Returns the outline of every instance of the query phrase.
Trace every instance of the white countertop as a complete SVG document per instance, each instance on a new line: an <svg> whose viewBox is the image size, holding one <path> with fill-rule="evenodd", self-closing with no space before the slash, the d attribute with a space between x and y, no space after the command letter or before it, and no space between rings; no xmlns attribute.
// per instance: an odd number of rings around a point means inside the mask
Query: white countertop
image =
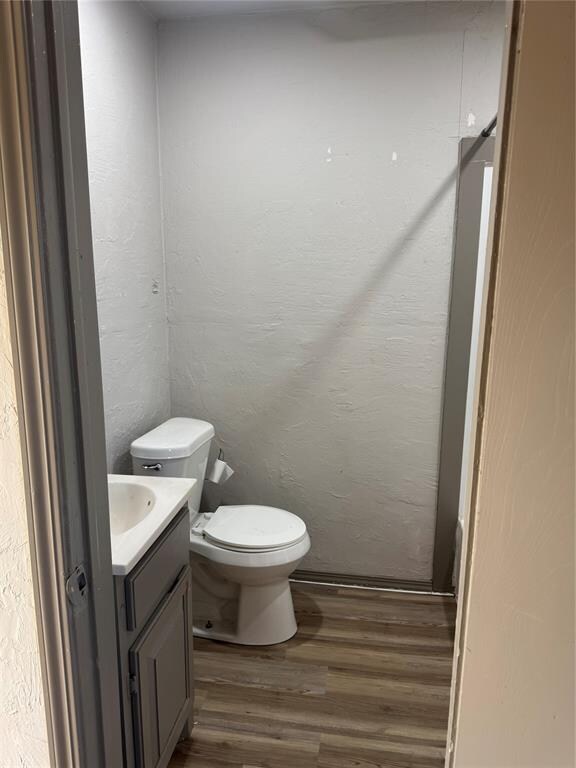
<svg viewBox="0 0 576 768"><path fill-rule="evenodd" d="M112 558L112 571L114 575L126 575L131 570L173 519L186 502L197 481L193 479L110 474L108 478Z"/></svg>

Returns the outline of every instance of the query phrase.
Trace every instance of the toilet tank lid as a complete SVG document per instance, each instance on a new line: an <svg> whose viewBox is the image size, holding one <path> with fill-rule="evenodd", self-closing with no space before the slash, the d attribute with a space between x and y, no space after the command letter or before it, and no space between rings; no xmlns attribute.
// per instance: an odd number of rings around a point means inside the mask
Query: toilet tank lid
<svg viewBox="0 0 576 768"><path fill-rule="evenodd" d="M130 452L133 457L145 459L154 459L183 458L190 456L205 443L213 438L215 433L214 428L210 423L196 419L190 418L177 417L168 420L132 442Z"/></svg>

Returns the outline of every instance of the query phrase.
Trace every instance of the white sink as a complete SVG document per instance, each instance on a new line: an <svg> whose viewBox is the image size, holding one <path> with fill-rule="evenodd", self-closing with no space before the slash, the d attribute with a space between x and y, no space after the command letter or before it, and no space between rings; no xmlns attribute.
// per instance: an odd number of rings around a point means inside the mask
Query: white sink
<svg viewBox="0 0 576 768"><path fill-rule="evenodd" d="M108 475L109 506L112 552L112 570L114 575L124 575L128 573L176 515L188 499L196 481L191 479L124 475Z"/></svg>

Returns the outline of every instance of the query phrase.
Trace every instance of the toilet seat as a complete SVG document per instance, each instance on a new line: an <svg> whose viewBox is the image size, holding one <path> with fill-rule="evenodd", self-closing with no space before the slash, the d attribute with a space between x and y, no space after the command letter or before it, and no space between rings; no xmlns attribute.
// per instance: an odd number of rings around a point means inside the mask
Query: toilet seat
<svg viewBox="0 0 576 768"><path fill-rule="evenodd" d="M296 515L283 509L254 505L220 506L206 523L202 532L205 539L216 546L238 552L269 552L292 547L307 538L306 524Z"/></svg>

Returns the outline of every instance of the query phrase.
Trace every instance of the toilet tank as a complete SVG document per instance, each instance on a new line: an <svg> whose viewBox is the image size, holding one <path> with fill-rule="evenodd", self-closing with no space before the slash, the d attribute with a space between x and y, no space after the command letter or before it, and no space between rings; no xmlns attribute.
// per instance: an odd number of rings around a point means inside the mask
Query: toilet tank
<svg viewBox="0 0 576 768"><path fill-rule="evenodd" d="M207 422L190 418L172 418L132 442L130 451L132 459L133 474L138 475L175 477L184 477L198 480L189 499L189 506L192 513L197 513L199 509L203 483L205 477L211 441L214 436L214 427Z"/></svg>

